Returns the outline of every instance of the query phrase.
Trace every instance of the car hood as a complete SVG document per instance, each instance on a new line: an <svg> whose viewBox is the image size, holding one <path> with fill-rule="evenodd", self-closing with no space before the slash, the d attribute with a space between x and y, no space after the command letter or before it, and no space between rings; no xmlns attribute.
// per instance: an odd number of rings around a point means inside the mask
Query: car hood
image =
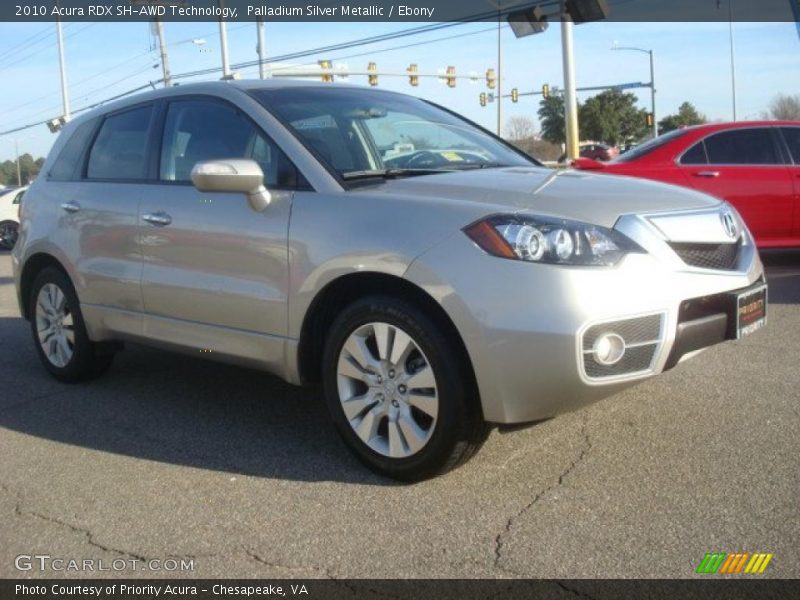
<svg viewBox="0 0 800 600"><path fill-rule="evenodd" d="M544 168L510 167L498 169L472 170L388 180L377 189L384 193L481 204L492 211L529 212L578 220L611 228L619 217L626 214L705 208L720 204L718 199L685 188L639 179L570 170L555 170ZM379 191L374 187L369 186L371 192Z"/></svg>

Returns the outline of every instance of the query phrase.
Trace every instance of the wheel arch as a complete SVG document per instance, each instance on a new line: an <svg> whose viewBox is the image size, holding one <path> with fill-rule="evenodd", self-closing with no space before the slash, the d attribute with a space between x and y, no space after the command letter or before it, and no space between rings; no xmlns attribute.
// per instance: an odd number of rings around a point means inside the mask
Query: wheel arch
<svg viewBox="0 0 800 600"><path fill-rule="evenodd" d="M422 310L440 326L447 337L455 342L457 352L478 400L478 388L472 363L464 341L451 318L438 302L424 290L415 284L398 276L373 272L361 272L344 275L327 284L315 297L305 315L301 329L297 359L300 378L303 383L319 382L321 378L322 356L326 339L331 325L337 314L349 304L361 298L372 295L385 295L400 298L413 304Z"/></svg>
<svg viewBox="0 0 800 600"><path fill-rule="evenodd" d="M26 260L22 269L20 277L20 286L21 312L24 319L30 320L29 307L29 297L33 283L39 273L46 268L53 267L63 272L65 276L69 278L69 273L63 264L54 256L47 253L41 252L32 255Z"/></svg>

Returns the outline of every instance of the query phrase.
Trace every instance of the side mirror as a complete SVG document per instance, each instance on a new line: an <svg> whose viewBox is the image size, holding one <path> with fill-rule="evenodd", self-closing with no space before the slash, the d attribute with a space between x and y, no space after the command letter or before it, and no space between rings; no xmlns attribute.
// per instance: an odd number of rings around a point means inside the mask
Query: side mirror
<svg viewBox="0 0 800 600"><path fill-rule="evenodd" d="M269 191L265 188L263 171L255 161L248 159L225 159L218 160L198 162L191 171L191 179L195 188L202 192L221 192L246 194L251 207L258 212L263 211L270 204L271 198Z"/></svg>
<svg viewBox="0 0 800 600"><path fill-rule="evenodd" d="M605 168L604 163L590 158L580 157L572 161L572 166L577 169L582 170L600 170Z"/></svg>

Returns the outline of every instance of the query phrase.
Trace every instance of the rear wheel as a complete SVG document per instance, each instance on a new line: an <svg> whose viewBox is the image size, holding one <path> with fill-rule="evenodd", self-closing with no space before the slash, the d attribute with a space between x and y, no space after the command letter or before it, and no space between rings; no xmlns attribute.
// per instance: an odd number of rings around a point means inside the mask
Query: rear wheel
<svg viewBox="0 0 800 600"><path fill-rule="evenodd" d="M18 223L11 221L0 222L0 248L10 250L14 248L18 237Z"/></svg>
<svg viewBox="0 0 800 600"><path fill-rule="evenodd" d="M48 267L38 274L33 284L29 300L29 311L32 333L37 353L44 366L55 378L65 382L77 382L95 377L106 371L113 361L113 353L90 341L85 328L76 293L68 277L59 269Z"/></svg>
<svg viewBox="0 0 800 600"><path fill-rule="evenodd" d="M414 306L398 299L377 296L358 301L344 310L333 324L326 343L323 368L326 399L335 424L350 449L372 469L390 477L407 481L420 480L454 468L470 457L486 438L488 428L481 416L476 392L455 343L447 338L437 324Z"/></svg>

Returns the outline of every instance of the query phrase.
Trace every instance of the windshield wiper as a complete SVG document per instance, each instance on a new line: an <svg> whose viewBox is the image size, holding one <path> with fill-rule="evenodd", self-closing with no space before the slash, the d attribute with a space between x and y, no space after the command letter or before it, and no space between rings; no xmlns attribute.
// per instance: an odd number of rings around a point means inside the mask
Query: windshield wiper
<svg viewBox="0 0 800 600"><path fill-rule="evenodd" d="M393 168L389 169L382 169L364 170L350 171L342 174L342 178L346 180L351 180L373 178L382 178L386 179L402 177L426 175L438 173L443 173L452 171L452 169L414 169Z"/></svg>

